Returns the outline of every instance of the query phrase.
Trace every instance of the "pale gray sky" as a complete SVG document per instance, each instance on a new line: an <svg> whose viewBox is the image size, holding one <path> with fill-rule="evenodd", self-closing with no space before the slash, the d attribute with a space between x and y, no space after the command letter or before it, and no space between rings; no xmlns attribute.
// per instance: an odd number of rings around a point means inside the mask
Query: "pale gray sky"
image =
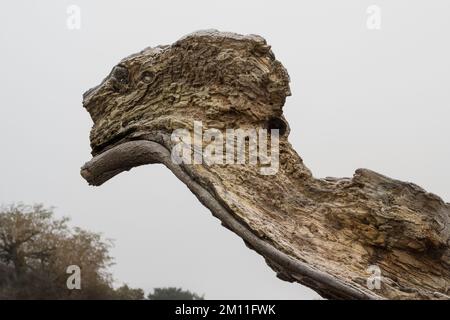
<svg viewBox="0 0 450 320"><path fill-rule="evenodd" d="M2 71L0 95L0 203L6 204L14 201L37 202L56 206L57 215L70 215L74 225L101 232L107 237L115 239L116 246L112 252L117 264L112 268L115 279L148 290L161 286L179 286L205 294L207 298L290 299L317 298L317 294L302 286L278 280L260 256L246 248L241 239L223 227L169 171L160 165L146 166L118 176L100 188L89 187L79 175L79 167L90 158L89 131L92 123L88 114L81 106L82 93L102 80L120 59L145 47L171 43L191 31L213 28L245 34L252 33L265 37L278 58L289 71L293 96L286 99L285 114L291 126L290 141L316 176L351 176L356 168L366 167L398 179L414 182L449 201L450 197L450 125L450 45L450 2L446 0L406 0L234 1L80 1L35 1L2 1L0 13L0 30ZM69 30L66 25L68 6L73 4L81 8L81 30ZM381 7L381 30L369 30L366 26L368 5Z"/></svg>

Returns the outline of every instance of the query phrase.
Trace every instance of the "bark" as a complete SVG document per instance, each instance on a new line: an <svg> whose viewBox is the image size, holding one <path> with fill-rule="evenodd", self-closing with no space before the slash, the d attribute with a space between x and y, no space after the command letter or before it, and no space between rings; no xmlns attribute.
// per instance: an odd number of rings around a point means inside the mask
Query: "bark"
<svg viewBox="0 0 450 320"><path fill-rule="evenodd" d="M289 127L282 110L286 96L290 95L288 74L263 38L254 35L246 36L209 30L188 35L172 45L148 48L121 61L101 84L85 93L83 103L94 123L90 136L93 159L83 166L81 174L92 185L100 185L121 172L149 163L161 163L171 170L224 225L243 239L247 246L261 254L280 279L306 284L326 298L383 299L448 299L450 289L450 206L437 196L427 192L414 184L395 180L366 169L358 169L352 178L315 178L288 142ZM203 131L216 127L226 136L226 129L279 129L279 169L271 175L260 174L264 164L176 164L171 157L177 142L170 137L176 128L193 131L194 121L202 121ZM371 275L370 266L377 266L381 272L381 288L369 290L367 281Z"/></svg>

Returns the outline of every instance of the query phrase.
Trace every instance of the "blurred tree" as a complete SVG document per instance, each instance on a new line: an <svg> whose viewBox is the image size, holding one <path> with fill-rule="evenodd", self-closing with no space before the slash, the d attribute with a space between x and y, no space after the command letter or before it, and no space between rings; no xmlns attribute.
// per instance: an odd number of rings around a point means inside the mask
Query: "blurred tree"
<svg viewBox="0 0 450 320"><path fill-rule="evenodd" d="M126 284L115 290L116 295L116 299L123 300L144 300L145 298L145 294L143 290L139 288L137 289L131 288Z"/></svg>
<svg viewBox="0 0 450 320"><path fill-rule="evenodd" d="M166 287L168 288L155 288L153 293L148 294L148 299L153 300L204 300L204 296L199 296L198 294L190 292L189 290L183 290L180 288L170 287Z"/></svg>
<svg viewBox="0 0 450 320"><path fill-rule="evenodd" d="M134 299L143 297L144 293L136 289L132 289L127 286L115 291L112 286L112 276L106 269L113 264L109 252L112 242L104 240L99 234L76 228L69 228L67 224L68 218L57 219L53 215L53 210L45 208L41 205L28 206L20 204L0 207L0 299ZM81 271L81 289L70 290L67 286L67 280L69 276L67 269L71 264L79 267Z"/></svg>
<svg viewBox="0 0 450 320"><path fill-rule="evenodd" d="M52 212L40 205L36 205L32 207L21 205L12 205L8 207L2 207L0 214L0 261L14 266L15 273L18 278L22 277L27 268L33 268L40 264L45 264L51 252L56 249L56 243L55 241L59 234L67 232L66 225L67 219L56 220L52 218Z"/></svg>

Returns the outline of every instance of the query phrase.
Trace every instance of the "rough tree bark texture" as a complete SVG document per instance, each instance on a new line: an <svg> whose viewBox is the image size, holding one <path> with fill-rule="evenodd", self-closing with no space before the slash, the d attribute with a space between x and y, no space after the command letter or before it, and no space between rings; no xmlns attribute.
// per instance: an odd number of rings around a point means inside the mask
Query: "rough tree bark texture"
<svg viewBox="0 0 450 320"><path fill-rule="evenodd" d="M358 169L352 178L315 179L288 141L289 128L282 111L286 96L290 95L288 74L262 37L251 35L246 36L209 30L190 34L172 45L148 48L121 61L101 84L85 93L83 103L94 123L90 136L93 159L82 167L81 175L92 185L100 185L120 172L148 163L164 163L225 226L240 236L248 246L261 254L281 279L305 284L326 298L391 299L448 299L450 292L450 206L438 197L413 184L394 180L366 169ZM259 128L280 130L280 166L276 175L261 175L260 165L176 164L169 157L174 144L170 137L173 130L181 128L193 131L193 121L202 121L203 130L214 128L221 130ZM379 266L382 276L380 289L369 290L365 282L371 274L367 268L372 265Z"/></svg>

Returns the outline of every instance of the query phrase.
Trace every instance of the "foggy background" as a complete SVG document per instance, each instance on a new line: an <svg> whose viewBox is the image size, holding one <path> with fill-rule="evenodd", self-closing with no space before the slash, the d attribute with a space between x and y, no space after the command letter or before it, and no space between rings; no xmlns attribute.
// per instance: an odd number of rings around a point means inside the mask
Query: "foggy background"
<svg viewBox="0 0 450 320"><path fill-rule="evenodd" d="M254 33L265 37L290 74L292 95L287 100L284 110L291 127L290 141L316 177L335 176L351 176L356 168L365 167L398 179L413 182L450 201L450 128L449 124L450 80L450 4L449 0L307 1L120 1L17 1L2 1L0 13L1 66L0 93L0 203L7 204L16 201L54 205L58 216L67 215L72 218L71 224L95 231L115 240L113 274L118 284L125 282L148 292L155 287L175 286L205 294L207 299L315 299L319 296L308 288L278 280L260 256L245 247L242 240L222 226L171 172L160 165L145 166L117 176L100 188L89 187L79 174L79 167L90 159L89 134L92 122L81 103L83 92L99 83L122 58L149 46L172 43L184 35L200 29L212 28L244 34ZM367 9L371 4L381 7L381 30L367 29ZM81 29L71 30L67 27L68 5L77 5L81 11Z"/></svg>

